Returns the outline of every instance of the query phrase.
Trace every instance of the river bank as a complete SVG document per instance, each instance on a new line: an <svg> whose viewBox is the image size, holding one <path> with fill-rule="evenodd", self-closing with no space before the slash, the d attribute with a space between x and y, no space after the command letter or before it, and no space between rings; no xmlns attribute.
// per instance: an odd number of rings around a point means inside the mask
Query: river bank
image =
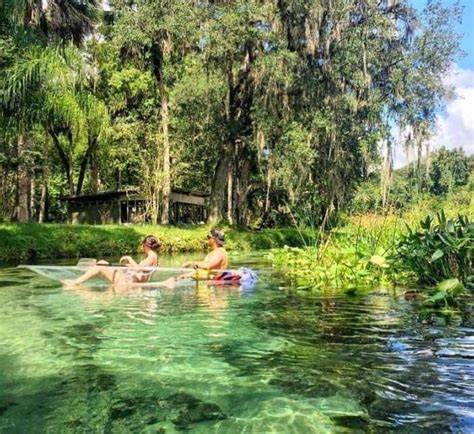
<svg viewBox="0 0 474 434"><path fill-rule="evenodd" d="M117 256L123 254L134 254L140 250L142 239L149 234L155 234L162 242L162 252L166 253L177 252L188 252L204 250L206 237L210 227L205 226L182 228L154 225L133 225L127 226L111 225L94 226L90 225L44 224L0 224L0 263L13 263L23 261L33 261L45 259L51 259L108 256ZM294 229L268 229L260 231L246 231L229 228L225 230L227 245L228 249L241 251L276 248L286 246L298 247L314 243L315 234L311 231L301 231Z"/></svg>

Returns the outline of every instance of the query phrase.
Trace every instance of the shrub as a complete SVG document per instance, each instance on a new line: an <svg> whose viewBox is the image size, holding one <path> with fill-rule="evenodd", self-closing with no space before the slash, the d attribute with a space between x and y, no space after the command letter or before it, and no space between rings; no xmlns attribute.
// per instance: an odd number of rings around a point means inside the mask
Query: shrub
<svg viewBox="0 0 474 434"><path fill-rule="evenodd" d="M467 216L458 215L457 219L447 219L443 210L442 211L436 214L436 222L430 215L420 222L420 230L416 231L407 225L408 233L400 236L396 251L401 267L408 271L414 272L418 277L419 283L426 284L434 284L449 278L457 278L466 284L473 271L474 237L474 225Z"/></svg>

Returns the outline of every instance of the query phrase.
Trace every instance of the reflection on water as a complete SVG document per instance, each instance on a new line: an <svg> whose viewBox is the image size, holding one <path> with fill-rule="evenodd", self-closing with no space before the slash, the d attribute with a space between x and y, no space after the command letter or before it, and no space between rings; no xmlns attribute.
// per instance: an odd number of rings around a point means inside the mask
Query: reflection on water
<svg viewBox="0 0 474 434"><path fill-rule="evenodd" d="M253 292L244 293L237 287L217 287L203 284L175 289L136 290L120 294L111 290L64 291L53 283L24 271L0 269L0 432L180 432L186 430L199 433L272 432L472 432L474 428L474 342L471 306L450 318L423 312L417 304L401 299L395 292L382 290L353 298L327 293L319 296L297 295L287 290L282 280L261 262L254 260L253 268L261 268L261 277Z"/></svg>

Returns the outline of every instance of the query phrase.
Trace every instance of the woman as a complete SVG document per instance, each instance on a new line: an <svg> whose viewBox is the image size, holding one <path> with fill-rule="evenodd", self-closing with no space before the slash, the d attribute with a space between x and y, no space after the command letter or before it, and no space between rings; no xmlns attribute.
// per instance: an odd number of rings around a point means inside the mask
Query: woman
<svg viewBox="0 0 474 434"><path fill-rule="evenodd" d="M149 267L158 267L158 251L161 245L158 239L152 235L147 235L143 241L143 250L146 256L139 264L130 256L124 256L120 259L120 263L130 268L124 270L113 267L106 261L98 261L95 266L78 278L73 280L65 280L63 283L67 286L72 286L81 284L94 277L99 276L103 276L111 283L119 285L129 285L135 283L144 283L150 280L154 270L140 270L140 267L148 268Z"/></svg>

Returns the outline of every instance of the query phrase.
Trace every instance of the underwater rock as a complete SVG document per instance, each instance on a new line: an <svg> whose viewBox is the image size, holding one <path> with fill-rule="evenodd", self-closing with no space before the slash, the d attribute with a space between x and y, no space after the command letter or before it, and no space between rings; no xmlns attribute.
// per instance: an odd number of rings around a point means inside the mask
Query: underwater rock
<svg viewBox="0 0 474 434"><path fill-rule="evenodd" d="M304 373L296 373L286 376L280 375L271 379L269 382L270 385L275 385L291 392L291 393L296 392L306 396L330 397L337 393L339 387L323 378Z"/></svg>
<svg viewBox="0 0 474 434"><path fill-rule="evenodd" d="M213 420L222 420L227 418L218 405L213 403L207 403L187 393L180 392L169 396L167 400L170 404L181 407L178 416L172 421L175 425L177 427L181 429L188 429L191 424L193 424Z"/></svg>
<svg viewBox="0 0 474 434"><path fill-rule="evenodd" d="M18 284L18 282L13 280L1 280L0 283L0 287L3 287L14 286Z"/></svg>
<svg viewBox="0 0 474 434"><path fill-rule="evenodd" d="M362 394L361 404L365 406L371 405L372 403L376 401L377 397L377 395L374 390L367 390Z"/></svg>
<svg viewBox="0 0 474 434"><path fill-rule="evenodd" d="M17 406L18 404L19 403L15 402L11 401L13 402L9 402L3 405L0 405L0 416L2 416L9 408L13 406Z"/></svg>
<svg viewBox="0 0 474 434"><path fill-rule="evenodd" d="M116 378L114 375L103 371L102 368L93 364L87 364L75 368L73 372L68 375L58 384L57 393L60 394L69 393L71 389L82 390L89 392L105 392L116 388L117 383Z"/></svg>
<svg viewBox="0 0 474 434"><path fill-rule="evenodd" d="M157 423L161 421L155 416L151 416L147 418L146 422L148 425L152 425Z"/></svg>
<svg viewBox="0 0 474 434"><path fill-rule="evenodd" d="M172 404L173 405L182 405L184 404L188 406L194 406L200 403L201 401L195 397L189 394L182 392L178 392L178 393L171 395L167 398L168 403Z"/></svg>
<svg viewBox="0 0 474 434"><path fill-rule="evenodd" d="M83 421L79 418L73 418L65 422L65 424L68 428L72 428L72 429L76 428L80 428L83 427Z"/></svg>
<svg viewBox="0 0 474 434"><path fill-rule="evenodd" d="M161 407L156 405L158 401L158 397L154 396L128 396L124 397L120 397L113 402L109 409L109 416L110 420L128 419L136 415L139 416L142 421L148 425L152 425L159 422L166 420L166 412Z"/></svg>
<svg viewBox="0 0 474 434"><path fill-rule="evenodd" d="M331 416L330 419L338 425L347 428L351 429L351 431L357 429L362 430L362 432L367 432L368 426L370 421L368 417L351 415L340 415L338 416Z"/></svg>
<svg viewBox="0 0 474 434"><path fill-rule="evenodd" d="M137 407L129 402L120 401L118 402L113 404L109 411L109 415L112 420L120 419L123 418L127 417L131 415L137 411Z"/></svg>
<svg viewBox="0 0 474 434"><path fill-rule="evenodd" d="M189 425L206 421L217 420L222 420L228 417L223 413L218 405L211 403L199 403L196 405L191 407L187 406L181 410L177 418L172 421L177 427L187 429Z"/></svg>

